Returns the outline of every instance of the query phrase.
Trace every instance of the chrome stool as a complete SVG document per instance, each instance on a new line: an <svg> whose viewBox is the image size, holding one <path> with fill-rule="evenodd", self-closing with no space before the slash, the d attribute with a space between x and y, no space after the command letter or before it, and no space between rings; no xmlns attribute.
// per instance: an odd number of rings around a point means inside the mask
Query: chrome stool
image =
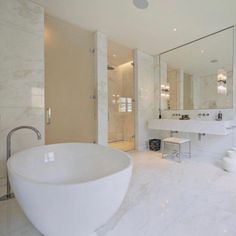
<svg viewBox="0 0 236 236"><path fill-rule="evenodd" d="M191 156L191 140L189 139L182 138L168 137L170 138L166 138L162 140L162 148L161 146L162 154L162 158L164 158L165 144L173 144L178 145L178 150L177 155L179 159L180 162L181 160L181 154L184 154L181 151L181 145L185 143L188 143L189 147L189 152L186 154L188 154L190 158Z"/></svg>

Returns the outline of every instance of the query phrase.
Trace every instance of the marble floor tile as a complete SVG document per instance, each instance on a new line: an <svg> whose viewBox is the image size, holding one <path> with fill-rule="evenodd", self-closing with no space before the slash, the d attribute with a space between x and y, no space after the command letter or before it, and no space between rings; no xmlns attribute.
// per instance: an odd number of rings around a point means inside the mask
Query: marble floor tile
<svg viewBox="0 0 236 236"><path fill-rule="evenodd" d="M10 235L10 233L17 230L23 226L24 225L28 223L28 221L22 212L20 208L16 202L14 198L13 200L10 200L7 202L0 203L0 235Z"/></svg>
<svg viewBox="0 0 236 236"><path fill-rule="evenodd" d="M236 181L236 174L228 173L220 169L217 161L207 157L198 156L194 156L190 159L185 157L181 164L172 159L162 159L159 153L153 152L131 152L134 162L134 170L129 189L125 199L122 205L116 214L103 226L97 230L97 236L187 236L222 236L227 235L232 236L236 236L236 189L235 185ZM15 200L14 199L7 202L0 202L0 236L39 236L41 235L28 221L23 214Z"/></svg>

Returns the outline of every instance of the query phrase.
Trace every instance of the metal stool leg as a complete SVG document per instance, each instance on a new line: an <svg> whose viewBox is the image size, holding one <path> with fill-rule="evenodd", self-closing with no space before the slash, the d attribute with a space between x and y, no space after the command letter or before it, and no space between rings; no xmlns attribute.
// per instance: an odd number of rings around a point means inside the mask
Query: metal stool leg
<svg viewBox="0 0 236 236"><path fill-rule="evenodd" d="M191 141L189 141L189 156L191 159Z"/></svg>
<svg viewBox="0 0 236 236"><path fill-rule="evenodd" d="M165 147L165 143L166 142L162 141L162 146L161 150L162 154L162 158L164 158L164 153Z"/></svg>
<svg viewBox="0 0 236 236"><path fill-rule="evenodd" d="M181 162L181 144L179 144L179 162Z"/></svg>

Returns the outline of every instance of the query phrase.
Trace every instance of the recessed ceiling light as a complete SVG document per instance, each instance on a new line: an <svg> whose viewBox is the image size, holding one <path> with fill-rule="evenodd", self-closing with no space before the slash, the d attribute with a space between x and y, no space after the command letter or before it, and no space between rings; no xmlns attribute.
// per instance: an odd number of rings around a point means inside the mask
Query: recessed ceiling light
<svg viewBox="0 0 236 236"><path fill-rule="evenodd" d="M146 9L147 8L149 4L147 0L133 0L133 3L137 8L142 9Z"/></svg>
<svg viewBox="0 0 236 236"><path fill-rule="evenodd" d="M118 56L115 54L111 55L115 58Z"/></svg>
<svg viewBox="0 0 236 236"><path fill-rule="evenodd" d="M176 32L177 30L177 28L174 28L173 31Z"/></svg>
<svg viewBox="0 0 236 236"><path fill-rule="evenodd" d="M204 52L203 48L201 51L202 55Z"/></svg>

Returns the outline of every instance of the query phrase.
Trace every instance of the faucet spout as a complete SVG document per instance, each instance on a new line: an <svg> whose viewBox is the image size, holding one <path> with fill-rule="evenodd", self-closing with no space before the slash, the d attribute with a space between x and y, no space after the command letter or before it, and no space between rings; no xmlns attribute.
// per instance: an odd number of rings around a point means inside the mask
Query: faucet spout
<svg viewBox="0 0 236 236"><path fill-rule="evenodd" d="M42 137L40 131L36 128L32 126L21 126L17 127L13 129L8 133L7 138L7 161L10 158L11 154L11 138L13 133L15 133L15 131L22 129L29 129L35 132L37 136L37 138L39 141Z"/></svg>
<svg viewBox="0 0 236 236"><path fill-rule="evenodd" d="M11 155L11 138L13 133L18 130L23 129L29 129L35 132L38 140L42 139L42 137L40 131L36 128L32 126L20 126L11 130L7 135L7 150L6 161L7 159L7 162ZM7 173L7 194L1 197L0 200L1 201L10 199L14 197L14 194L12 193L11 192L10 184L8 174L8 170Z"/></svg>

